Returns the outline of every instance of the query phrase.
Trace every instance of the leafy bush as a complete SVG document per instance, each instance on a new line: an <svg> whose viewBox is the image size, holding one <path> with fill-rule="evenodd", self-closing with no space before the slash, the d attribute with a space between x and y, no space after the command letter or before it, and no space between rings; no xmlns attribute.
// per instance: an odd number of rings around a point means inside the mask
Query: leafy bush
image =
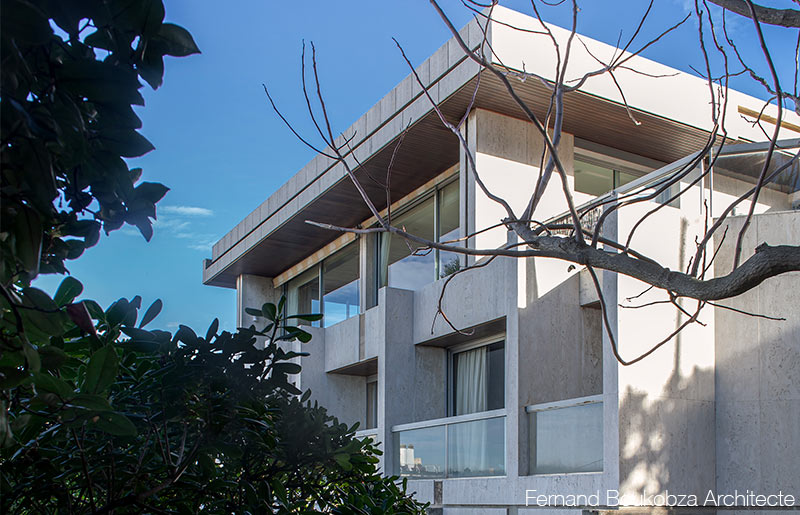
<svg viewBox="0 0 800 515"><path fill-rule="evenodd" d="M88 334L76 326L68 327L62 338L39 350L44 357L41 368L10 391L9 427L3 445L2 507L4 512L77 513L136 512L144 510L184 513L277 512L308 513L417 513L423 508L407 496L404 485L397 485L394 478L383 478L376 470L378 450L369 440L354 439L355 428L340 423L321 407L307 401L310 393L300 394L289 378L301 369L294 361L303 354L284 350L285 344L296 339L306 341L311 335L288 323L291 319L314 320L318 315L285 316L284 303L264 305L260 313L267 325L259 332L253 327L233 333L218 332L216 320L202 338L183 325L174 335L164 331L143 329L161 308L158 302L148 309L137 327L140 299L117 301L104 311L91 301L85 301L96 331ZM68 278L73 293L80 293L78 286Z"/></svg>
<svg viewBox="0 0 800 515"><path fill-rule="evenodd" d="M68 273L66 263L97 243L101 229L108 233L128 223L150 240L157 204L169 189L159 183L141 182L141 169L128 169L124 159L148 153L154 147L137 131L142 125L131 106L143 104L139 77L156 89L162 82L165 55L184 56L200 52L187 30L165 22L162 0L3 0L0 34L3 72L0 76L0 432L0 510L4 513L269 513L416 513L424 508L407 496L404 483L381 477L376 468L378 449L369 441L354 439L355 428L340 423L291 384L300 354L285 350L287 342L311 338L289 321L314 319L316 315L286 316L283 303L264 305L259 312L266 327L219 332L216 320L202 338L183 325L176 333L144 329L161 311L161 301L154 302L139 319L141 298L119 299L105 310L92 300L75 301L84 289L79 281L67 275L53 297L30 285L39 273Z"/></svg>

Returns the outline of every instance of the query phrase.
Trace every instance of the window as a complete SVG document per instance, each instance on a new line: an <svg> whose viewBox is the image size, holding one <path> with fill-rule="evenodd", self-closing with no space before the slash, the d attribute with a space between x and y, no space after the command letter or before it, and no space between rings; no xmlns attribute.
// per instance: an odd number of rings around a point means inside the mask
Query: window
<svg viewBox="0 0 800 515"><path fill-rule="evenodd" d="M631 182L645 174L641 170L627 169L623 166L604 163L600 160L587 157L575 158L574 165L575 191L595 196L600 196ZM680 197L670 201L679 191L680 185L676 184L671 186L656 196L652 201L662 204L666 204L671 207L680 208Z"/></svg>
<svg viewBox="0 0 800 515"><path fill-rule="evenodd" d="M289 314L298 314L321 313L319 290L319 278L318 267L314 267L289 281L286 286L287 294L287 309ZM310 323L302 320L297 322L302 325L307 325ZM319 320L310 324L315 327L319 327Z"/></svg>
<svg viewBox="0 0 800 515"><path fill-rule="evenodd" d="M330 326L349 318L359 313L359 254L358 243L348 245L348 246L326 259L323 263L322 281L323 285L323 300L322 307L324 316L323 321L326 326Z"/></svg>
<svg viewBox="0 0 800 515"><path fill-rule="evenodd" d="M378 396L377 393L377 380L376 380L366 382L366 429L372 429L377 427Z"/></svg>
<svg viewBox="0 0 800 515"><path fill-rule="evenodd" d="M459 254L434 250L415 252L416 246L398 235L382 233L378 239L378 248L377 287L389 286L403 289L416 290L433 281L451 274L460 268ZM393 218L392 224L420 237L434 241L445 242L459 239L459 185L457 180L453 180L445 185L440 187L429 196Z"/></svg>
<svg viewBox="0 0 800 515"><path fill-rule="evenodd" d="M321 264L314 267L289 281L286 286L288 314L323 313L323 326L328 327L358 314L360 310L359 293L359 259L358 242L350 244L324 260ZM320 322L312 322L313 327L320 327ZM301 321L300 324L309 324Z"/></svg>
<svg viewBox="0 0 800 515"><path fill-rule="evenodd" d="M604 194L632 181L641 175L619 170L595 161L590 162L576 159L574 163L575 191L595 196L599 196Z"/></svg>
<svg viewBox="0 0 800 515"><path fill-rule="evenodd" d="M453 416L462 415L504 408L505 382L504 373L505 363L504 340L488 344L453 352L451 356L450 411Z"/></svg>
<svg viewBox="0 0 800 515"><path fill-rule="evenodd" d="M438 200L438 224L437 241L442 243L453 242L460 237L459 226L459 181L453 181L445 186L439 191ZM460 269L460 256L456 253L437 250L437 278L444 278Z"/></svg>

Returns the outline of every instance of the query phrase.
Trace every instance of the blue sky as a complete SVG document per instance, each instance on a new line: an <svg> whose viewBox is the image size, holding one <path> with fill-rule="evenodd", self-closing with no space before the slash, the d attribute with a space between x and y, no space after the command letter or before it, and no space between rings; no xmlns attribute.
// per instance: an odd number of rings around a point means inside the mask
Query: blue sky
<svg viewBox="0 0 800 515"><path fill-rule="evenodd" d="M397 37L414 63L421 63L449 38L449 33L426 0L393 1L297 2L238 1L235 5L209 1L165 0L166 19L189 29L203 53L186 58L167 58L164 84L158 91L142 88L147 105L139 110L144 134L157 149L129 164L144 168L144 180L162 182L172 189L159 204L155 235L149 244L132 228L117 230L68 266L85 287L84 297L97 299L104 306L122 296L142 295L145 305L161 297L165 309L151 326L174 330L180 322L202 332L216 316L225 329L235 328L235 291L201 285L202 260L212 255L209 247L312 158L312 152L296 140L270 109L261 85L265 82L285 113L303 134L312 134L299 85L301 40L315 41L326 100L335 130L344 130L410 72L390 38ZM632 32L647 4L641 1L582 0L578 28L581 33L614 45L622 28L624 36ZM695 26L689 23L669 40L650 49L645 56L686 71L701 66ZM681 19L693 3L683 0L658 3L645 30L650 34ZM773 47L788 56L792 64L797 33L767 31ZM471 16L458 1L441 0L457 27L466 24ZM542 12L546 20L566 27L570 22L568 10L548 8ZM61 279L49 276L38 281L38 286L52 291ZM765 93L746 80L736 86L761 98ZM528 0L501 2L510 8L530 12ZM747 35L752 29L742 17L734 22L737 34ZM751 45L741 49L759 65L763 62ZM791 7L791 1L773 2L774 6ZM792 71L783 66L787 86Z"/></svg>

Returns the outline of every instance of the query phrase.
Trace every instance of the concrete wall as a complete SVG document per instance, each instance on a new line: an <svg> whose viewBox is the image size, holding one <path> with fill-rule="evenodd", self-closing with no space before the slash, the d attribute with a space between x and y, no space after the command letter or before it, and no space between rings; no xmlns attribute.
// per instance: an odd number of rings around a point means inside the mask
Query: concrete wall
<svg viewBox="0 0 800 515"><path fill-rule="evenodd" d="M648 357L633 365L618 367L619 417L619 482L621 493L639 495L645 488L649 493L666 491L703 495L715 484L714 413L714 319L711 310L706 310L700 320L706 325L691 324ZM628 276L604 277L604 285L615 281L617 290L614 304L620 304L615 317L619 349L623 359L630 360L649 350L680 327L688 318L669 303L635 309L631 307L667 300L666 294L653 290L643 293L648 286ZM688 199L697 198L698 202L681 201L681 209L665 207L648 218L637 230L631 241L633 248L674 270L685 270L695 249L694 238L704 230L698 191L687 194ZM636 222L658 204L646 202L619 211L616 230L622 241L627 239ZM685 310L693 313L696 302L680 301Z"/></svg>
<svg viewBox="0 0 800 515"><path fill-rule="evenodd" d="M716 417L717 491L723 493L746 489L765 494L782 492L797 495L800 491L800 382L800 273L793 272L769 279L751 291L732 299L725 299L721 304L754 313L786 318L784 322L751 317L720 308L715 309L716 365ZM748 258L759 243L800 245L800 211L769 212L754 217L744 240L742 260ZM715 274L720 275L730 272L736 236L745 217L734 217L727 223L728 233L715 265Z"/></svg>
<svg viewBox="0 0 800 515"><path fill-rule="evenodd" d="M599 309L591 307L581 307L579 303L579 278L574 274L569 280L519 312L519 332L520 336L519 355L520 368L518 404L522 407L529 405L580 397L602 393L602 332Z"/></svg>
<svg viewBox="0 0 800 515"><path fill-rule="evenodd" d="M515 296L516 282L516 262L511 258L497 258L486 266L457 275L447 286L442 306L450 321L459 329L467 328L499 318L506 315L508 297ZM440 315L434 324L438 303L445 281L439 280L427 285L414 293L413 312L413 339L416 344L454 332Z"/></svg>
<svg viewBox="0 0 800 515"><path fill-rule="evenodd" d="M542 136L531 123L481 109L476 109L470 114L467 124L467 139L470 151L474 156L480 179L492 194L505 199L518 216L524 211L535 188L538 177L544 146ZM463 190L466 196L466 205L475 207L466 214L465 226L470 233L493 226L508 216L503 207L488 197L475 182L474 172L468 165L467 159L462 155L460 167L467 185ZM545 220L567 210L566 201L563 197L560 177L555 172L535 214L535 218ZM507 242L507 231L503 226L480 234L471 239L471 246L478 248L497 248ZM573 169L573 136L564 133L559 148L559 156L570 177Z"/></svg>
<svg viewBox="0 0 800 515"><path fill-rule="evenodd" d="M237 296L236 315L237 327L247 327L257 322L256 318L245 313L245 308L252 308L260 310L263 304L268 302L277 303L282 293L281 289L274 289L272 278L265 277L249 274L243 274L237 277ZM258 320L258 324L264 321Z"/></svg>

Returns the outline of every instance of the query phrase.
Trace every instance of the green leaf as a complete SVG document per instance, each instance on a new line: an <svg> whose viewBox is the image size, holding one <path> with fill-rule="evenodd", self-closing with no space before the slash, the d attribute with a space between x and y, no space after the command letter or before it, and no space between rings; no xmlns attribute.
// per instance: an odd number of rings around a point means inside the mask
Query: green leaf
<svg viewBox="0 0 800 515"><path fill-rule="evenodd" d="M39 270L42 246L42 239L43 229L41 218L35 209L22 205L14 219L14 228L16 255L25 271L34 277L38 274Z"/></svg>
<svg viewBox="0 0 800 515"><path fill-rule="evenodd" d="M169 188L159 183L147 182L143 182L134 188L135 196L146 200L154 204L161 200L169 190Z"/></svg>
<svg viewBox="0 0 800 515"><path fill-rule="evenodd" d="M101 28L87 36L84 40L85 45L110 51L116 50L116 46L112 40L111 32L107 29Z"/></svg>
<svg viewBox="0 0 800 515"><path fill-rule="evenodd" d="M25 301L28 301L30 306L47 311L58 311L59 307L53 299L45 292L37 288L29 287L22 290Z"/></svg>
<svg viewBox="0 0 800 515"><path fill-rule="evenodd" d="M109 411L112 409L107 399L103 396L95 394L79 394L73 398L69 403L75 406L94 411Z"/></svg>
<svg viewBox="0 0 800 515"><path fill-rule="evenodd" d="M172 56L181 57L201 53L190 33L182 27L171 23L163 23L160 28L156 37L154 37L154 41L160 44L164 51L163 53Z"/></svg>
<svg viewBox="0 0 800 515"><path fill-rule="evenodd" d="M138 157L148 153L155 148L150 141L135 130L131 129L107 129L101 132L99 140L102 144L104 149L124 157Z"/></svg>
<svg viewBox="0 0 800 515"><path fill-rule="evenodd" d="M264 317L271 321L275 321L276 319L277 309L274 303L264 303L262 306L262 313Z"/></svg>
<svg viewBox="0 0 800 515"><path fill-rule="evenodd" d="M292 315L285 317L287 320L292 319L296 319L313 322L314 321L318 321L323 318L323 314L299 314L297 315Z"/></svg>
<svg viewBox="0 0 800 515"><path fill-rule="evenodd" d="M44 370L57 370L68 358L67 354L61 349L52 345L39 348L38 350L41 360L41 365Z"/></svg>
<svg viewBox="0 0 800 515"><path fill-rule="evenodd" d="M301 367L299 364L287 362L282 363L278 363L273 366L274 370L279 373L292 374L297 374L301 372Z"/></svg>
<svg viewBox="0 0 800 515"><path fill-rule="evenodd" d="M108 345L99 349L93 353L89 361L83 386L80 390L84 393L97 393L106 390L115 380L117 373L119 359L116 350L113 345Z"/></svg>
<svg viewBox="0 0 800 515"><path fill-rule="evenodd" d="M15 0L4 0L1 19L2 26L0 30L3 34L3 38L15 38L27 43L33 44L46 42L53 33L46 17L32 3Z"/></svg>
<svg viewBox="0 0 800 515"><path fill-rule="evenodd" d="M139 328L142 328L149 323L161 312L163 305L161 299L156 299L150 306L145 313L139 325Z"/></svg>
<svg viewBox="0 0 800 515"><path fill-rule="evenodd" d="M155 341L154 335L150 332L142 329L138 329L133 327L121 327L120 329L122 333L136 340Z"/></svg>
<svg viewBox="0 0 800 515"><path fill-rule="evenodd" d="M158 350L160 345L157 341L151 340L131 340L120 345L123 349L127 349L135 352L148 353L152 353Z"/></svg>
<svg viewBox="0 0 800 515"><path fill-rule="evenodd" d="M105 318L105 314L103 310L97 302L93 300L85 300L81 302L85 307L91 317L96 320L102 320Z"/></svg>
<svg viewBox="0 0 800 515"><path fill-rule="evenodd" d="M7 388L12 388L18 385L30 377L29 372L18 368L6 367L0 367L0 388L6 389Z"/></svg>
<svg viewBox="0 0 800 515"><path fill-rule="evenodd" d="M174 339L189 345L195 344L198 338L196 334L190 327L183 325L179 325L179 328L174 335Z"/></svg>
<svg viewBox="0 0 800 515"><path fill-rule="evenodd" d="M219 319L217 318L216 317L210 326L206 334L205 340L208 342L212 341L211 340L216 334L219 327Z"/></svg>
<svg viewBox="0 0 800 515"><path fill-rule="evenodd" d="M262 315L262 311L254 308L245 308L245 312L250 315L256 317L261 317Z"/></svg>
<svg viewBox="0 0 800 515"><path fill-rule="evenodd" d="M84 96L93 102L144 105L144 100L138 90L141 86L134 71L114 64L108 61L76 60L78 61L68 61L57 69L57 78L65 88L77 95Z"/></svg>
<svg viewBox="0 0 800 515"><path fill-rule="evenodd" d="M350 462L350 456L347 454L335 454L334 459L337 463L342 468L346 471L352 470L352 465Z"/></svg>
<svg viewBox="0 0 800 515"><path fill-rule="evenodd" d="M37 389L42 391L56 394L63 399L67 399L73 395L74 391L72 387L63 380L47 373L35 372L33 375L33 382Z"/></svg>
<svg viewBox="0 0 800 515"><path fill-rule="evenodd" d="M119 413L112 412L98 414L95 423L97 428L105 432L118 436L136 436L138 432L134 424L125 416Z"/></svg>
<svg viewBox="0 0 800 515"><path fill-rule="evenodd" d="M55 303L59 306L62 307L73 302L73 301L83 290L82 284L76 279L71 276L67 276L60 284L54 298Z"/></svg>
<svg viewBox="0 0 800 515"><path fill-rule="evenodd" d="M25 343L23 346L23 352L25 356L26 361L28 365L28 370L32 372L38 372L41 367L41 362L39 354L37 349L33 345Z"/></svg>
<svg viewBox="0 0 800 515"><path fill-rule="evenodd" d="M137 70L142 78L155 90L163 84L164 66L163 56L149 48L141 62L137 64Z"/></svg>

